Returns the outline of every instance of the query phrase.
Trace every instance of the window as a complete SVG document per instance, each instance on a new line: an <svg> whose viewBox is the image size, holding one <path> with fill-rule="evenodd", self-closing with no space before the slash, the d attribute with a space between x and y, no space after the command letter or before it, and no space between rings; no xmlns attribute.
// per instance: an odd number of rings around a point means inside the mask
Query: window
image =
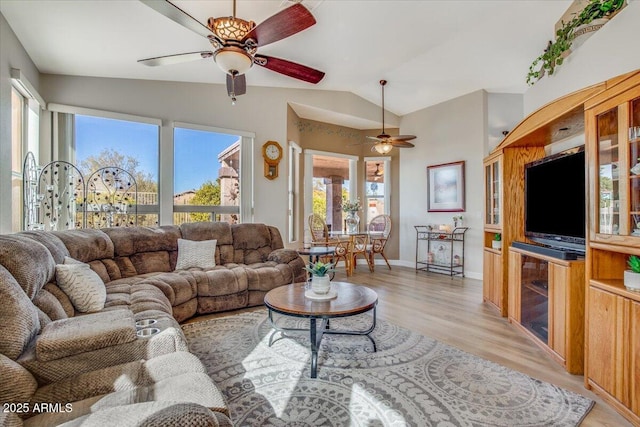
<svg viewBox="0 0 640 427"><path fill-rule="evenodd" d="M389 193L390 161L390 157L369 157L365 159L365 202L363 207L365 216L365 224L368 224L375 216L383 214L390 214Z"/></svg>
<svg viewBox="0 0 640 427"><path fill-rule="evenodd" d="M115 166L130 172L134 177L137 184L137 202L133 211L127 207L127 223L131 217L136 218L135 225L143 226L166 225L201 219L191 214L204 214L203 218L234 222L253 221L252 172L253 143L255 135L249 132L216 128L175 122L170 124L171 132L162 131L162 120L152 118L50 103L48 107L53 113L53 133L54 159L68 161L79 167L84 176L104 167ZM193 190L191 197L208 181L212 188L219 185L220 195L219 205L196 205L185 200L189 191ZM87 201L87 219L96 206ZM117 204L113 210L122 210L123 204ZM164 139L160 144L161 133Z"/></svg>
<svg viewBox="0 0 640 427"><path fill-rule="evenodd" d="M155 124L78 114L74 115L75 156L73 161L83 175L86 183L98 171L107 167L116 167L126 171L135 178L136 193L134 223L140 226L158 225L159 203L158 167L159 163L159 126ZM98 200L94 201L87 200L87 223L92 215L112 216L107 210L111 208ZM109 220L106 226L117 225ZM100 222L98 226L105 226ZM130 210L127 214L132 215Z"/></svg>
<svg viewBox="0 0 640 427"><path fill-rule="evenodd" d="M18 231L22 229L23 202L22 191L22 160L24 156L24 124L25 98L14 88L12 88L11 99L11 124L12 128L11 133L11 172L12 216L11 227L12 231Z"/></svg>
<svg viewBox="0 0 640 427"><path fill-rule="evenodd" d="M11 89L11 213L11 231L19 231L25 228L24 217L25 210L23 196L23 166L26 153L31 151L37 161L39 145L39 115L41 99L20 73L19 70L12 69L11 73L14 84Z"/></svg>
<svg viewBox="0 0 640 427"><path fill-rule="evenodd" d="M231 223L239 223L241 181L240 156L242 140L241 136L193 128L174 127L174 211L173 218L174 224L201 221L225 221Z"/></svg>
<svg viewBox="0 0 640 427"><path fill-rule="evenodd" d="M319 152L312 150L305 150L305 203L305 210L306 214L315 213L322 215L331 231L344 230L344 220L341 205L342 199L357 199L356 183L357 179L356 172L358 157L334 153Z"/></svg>
<svg viewBox="0 0 640 427"><path fill-rule="evenodd" d="M299 175L299 156L301 152L301 147L291 141L289 142L288 157L289 166L288 171L288 234L290 243L298 241L298 230L297 226L298 222L298 207L299 189L298 185L300 176Z"/></svg>

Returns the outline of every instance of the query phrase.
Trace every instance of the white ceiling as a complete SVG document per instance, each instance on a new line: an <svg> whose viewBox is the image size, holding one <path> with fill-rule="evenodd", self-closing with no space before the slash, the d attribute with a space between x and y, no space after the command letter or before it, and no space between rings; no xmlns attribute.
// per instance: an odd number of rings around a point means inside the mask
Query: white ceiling
<svg viewBox="0 0 640 427"><path fill-rule="evenodd" d="M291 60L325 71L326 77L317 85L301 82L256 66L247 72L247 92L254 86L289 87L349 91L380 106L381 100L379 80L383 78L389 81L385 89L385 108L398 115L403 115L479 89L491 92L522 93L526 90L525 78L530 64L540 53L552 36L555 23L572 2L565 0L443 0L380 1L368 0L304 0L317 20L316 25L287 39L260 48L259 53ZM211 59L160 67L149 67L138 64L136 60L156 56L212 49L206 39L184 28L136 0L76 0L66 1L44 0L0 0L0 10L41 72L58 74L211 83L224 83L225 76ZM175 4L203 23L211 16L229 16L232 10L232 0L174 0ZM291 3L280 0L237 0L237 17L259 23ZM358 128L375 127L375 123L360 123Z"/></svg>

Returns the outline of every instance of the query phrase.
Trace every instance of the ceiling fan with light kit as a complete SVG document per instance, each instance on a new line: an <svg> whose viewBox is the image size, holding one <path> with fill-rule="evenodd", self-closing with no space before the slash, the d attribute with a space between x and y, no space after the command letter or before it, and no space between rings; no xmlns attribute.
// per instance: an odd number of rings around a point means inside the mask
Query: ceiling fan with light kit
<svg viewBox="0 0 640 427"><path fill-rule="evenodd" d="M168 18L190 30L208 39L215 50L184 53L143 59L138 62L148 66L159 66L210 58L226 73L226 83L228 95L235 104L236 97L246 93L246 81L245 74L254 64L284 75L314 84L318 83L324 77L325 73L307 66L279 58L258 54L258 48L291 36L315 24L316 20L306 7L298 3L284 9L257 25L252 21L247 21L236 17L236 0L233 0L233 16L217 18L210 17L205 25L169 1L165 0L140 0L141 2Z"/></svg>
<svg viewBox="0 0 640 427"><path fill-rule="evenodd" d="M382 89L382 133L374 137L372 136L367 136L367 138L376 141L371 150L383 154L388 154L393 147L402 148L410 148L415 146L414 144L407 142L416 138L414 135L402 135L392 136L386 133L384 128L385 122L384 92L384 88L387 83L387 80L380 80L380 84Z"/></svg>

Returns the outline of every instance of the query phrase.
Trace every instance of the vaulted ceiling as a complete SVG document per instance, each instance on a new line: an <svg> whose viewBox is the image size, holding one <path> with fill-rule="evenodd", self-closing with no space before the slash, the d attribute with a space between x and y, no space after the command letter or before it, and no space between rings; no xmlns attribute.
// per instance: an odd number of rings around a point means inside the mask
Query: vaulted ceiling
<svg viewBox="0 0 640 427"><path fill-rule="evenodd" d="M380 106L381 101L379 79L389 80L385 95L386 109L398 115L403 115L479 89L495 92L522 93L526 90L525 80L529 65L552 37L555 23L572 2L563 0L478 0L408 1L302 0L317 19L317 24L291 37L260 48L260 53L301 63L326 72L325 78L317 85L301 82L256 66L247 72L247 91L253 86L289 87L349 91ZM110 1L2 0L0 10L41 72L57 74L224 84L225 76L211 59L159 67L146 67L136 62L143 58L212 49L207 40L170 20L137 0ZM232 0L174 0L175 4L203 23L210 17L230 16L232 12ZM258 23L293 3L286 0L237 0L237 16Z"/></svg>

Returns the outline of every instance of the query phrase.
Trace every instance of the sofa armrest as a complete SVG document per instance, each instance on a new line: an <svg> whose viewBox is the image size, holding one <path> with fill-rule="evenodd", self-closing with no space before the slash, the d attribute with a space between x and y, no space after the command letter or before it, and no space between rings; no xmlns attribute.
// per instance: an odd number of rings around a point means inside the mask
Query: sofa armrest
<svg viewBox="0 0 640 427"><path fill-rule="evenodd" d="M54 321L45 326L36 341L36 356L39 361L50 361L77 354L126 343L136 340L136 330L133 314L128 310L113 310Z"/></svg>
<svg viewBox="0 0 640 427"><path fill-rule="evenodd" d="M283 249L277 249L271 252L267 257L267 261L273 261L277 263L283 264L287 264L296 259L301 257L295 250L281 248Z"/></svg>
<svg viewBox="0 0 640 427"><path fill-rule="evenodd" d="M116 425L122 427L137 427L148 426L179 427L188 425L193 426L219 427L221 425L216 415L206 407L192 403L166 402L148 402L143 403L120 406L102 410L80 417L60 425L66 427L89 427L93 426L100 427L107 425Z"/></svg>

